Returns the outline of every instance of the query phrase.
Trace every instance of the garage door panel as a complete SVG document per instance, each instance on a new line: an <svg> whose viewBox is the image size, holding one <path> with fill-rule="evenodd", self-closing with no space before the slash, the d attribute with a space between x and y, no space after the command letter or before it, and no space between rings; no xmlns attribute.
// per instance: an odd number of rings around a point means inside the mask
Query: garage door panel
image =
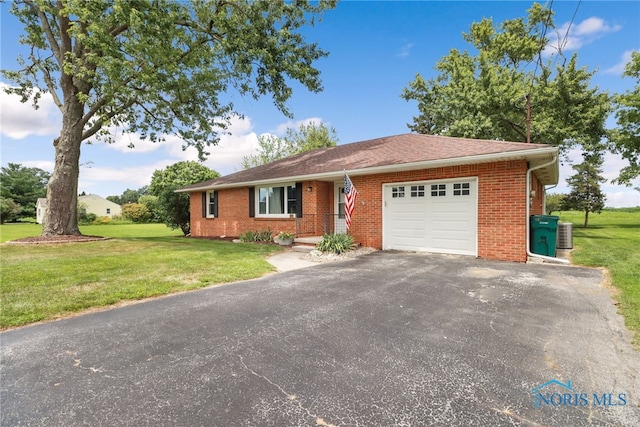
<svg viewBox="0 0 640 427"><path fill-rule="evenodd" d="M438 252L476 255L477 225L477 200L475 193L477 187L475 178L464 180L440 181L435 184L428 182L421 182L386 185L383 192L385 199L383 221L384 249L391 249ZM411 190L417 186L423 186L428 190L419 195ZM399 192L404 192L403 198L397 197ZM391 196L393 187L396 197Z"/></svg>

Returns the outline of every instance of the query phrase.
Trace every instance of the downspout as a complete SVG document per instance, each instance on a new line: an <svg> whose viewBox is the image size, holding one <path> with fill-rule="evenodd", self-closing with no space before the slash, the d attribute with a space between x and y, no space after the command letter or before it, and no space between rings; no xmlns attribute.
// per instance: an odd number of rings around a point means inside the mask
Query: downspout
<svg viewBox="0 0 640 427"><path fill-rule="evenodd" d="M564 259L537 254L532 253L530 250L530 225L531 183L530 178L532 172L550 165L557 161L557 155L553 155L551 161L527 170L526 177L526 252L528 257L538 258L548 262L569 265L569 261ZM543 197L547 197L544 193Z"/></svg>
<svg viewBox="0 0 640 427"><path fill-rule="evenodd" d="M545 213L546 213L546 195L548 190L551 190L557 187L559 185L557 184L547 188L543 186L544 195L543 200L542 212Z"/></svg>

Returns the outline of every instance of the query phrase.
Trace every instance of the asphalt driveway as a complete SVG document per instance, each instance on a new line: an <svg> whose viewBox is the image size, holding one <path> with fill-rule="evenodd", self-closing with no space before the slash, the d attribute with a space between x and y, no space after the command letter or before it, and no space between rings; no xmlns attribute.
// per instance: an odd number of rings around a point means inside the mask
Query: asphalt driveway
<svg viewBox="0 0 640 427"><path fill-rule="evenodd" d="M0 407L2 426L62 426L319 426L530 425L640 425L640 356L629 347L629 337L602 282L600 270L569 267L493 262L464 257L378 252L360 258L273 275L261 279L205 289L84 316L0 333L2 350Z"/></svg>

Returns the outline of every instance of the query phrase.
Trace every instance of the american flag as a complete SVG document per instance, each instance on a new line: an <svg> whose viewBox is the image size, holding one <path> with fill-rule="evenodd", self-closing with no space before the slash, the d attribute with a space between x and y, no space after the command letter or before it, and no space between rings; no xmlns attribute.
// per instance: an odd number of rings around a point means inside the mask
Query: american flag
<svg viewBox="0 0 640 427"><path fill-rule="evenodd" d="M346 172L345 171L344 182L345 206L345 214L346 226L347 232L351 225L351 220L356 200L358 193L355 187L352 183Z"/></svg>

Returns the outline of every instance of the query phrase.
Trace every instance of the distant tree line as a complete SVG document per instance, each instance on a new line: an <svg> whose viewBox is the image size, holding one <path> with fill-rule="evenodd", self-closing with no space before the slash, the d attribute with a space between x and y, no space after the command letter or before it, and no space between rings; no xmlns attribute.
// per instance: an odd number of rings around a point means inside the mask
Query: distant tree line
<svg viewBox="0 0 640 427"><path fill-rule="evenodd" d="M46 195L46 188L51 174L39 168L29 167L14 163L8 163L7 167L2 167L0 173L0 223L9 222L14 222L24 218L31 218L35 217L36 202L38 198L44 198Z"/></svg>

